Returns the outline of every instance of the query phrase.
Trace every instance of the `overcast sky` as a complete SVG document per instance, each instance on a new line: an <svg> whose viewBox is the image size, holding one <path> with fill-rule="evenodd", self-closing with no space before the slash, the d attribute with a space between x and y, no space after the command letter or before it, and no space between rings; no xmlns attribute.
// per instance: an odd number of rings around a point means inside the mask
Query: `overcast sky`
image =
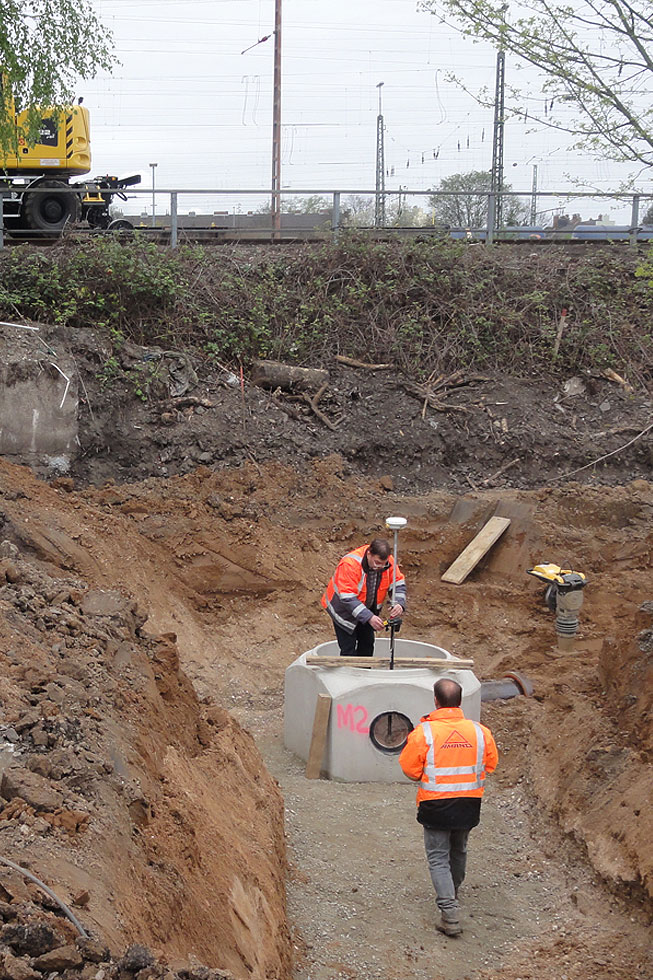
<svg viewBox="0 0 653 980"><path fill-rule="evenodd" d="M416 0L283 0L282 187L293 189L374 189L378 82L383 82L387 188L429 189L449 174L491 168L493 111L484 108L447 78L452 71L463 77L471 92L494 88L495 52L486 46L471 44L432 15L416 11ZM141 173L145 187L151 187L151 162L156 162L157 188L270 188L273 38L241 55L242 51L273 30L275 0L93 0L103 22L113 34L119 63L113 72L84 84L79 93L92 114L93 175ZM537 164L540 190L555 190L580 180L586 189L611 190L630 174L628 168L572 151L564 134L518 122L507 123L505 139L505 177L515 190L530 192L533 164ZM182 197L179 210L248 210L263 199ZM589 216L612 211L609 204L571 202L568 208ZM526 75L508 55L507 80L515 84ZM530 78L531 97L542 105L539 80ZM124 208L136 212L152 203L142 197ZM612 217L624 215L614 206Z"/></svg>

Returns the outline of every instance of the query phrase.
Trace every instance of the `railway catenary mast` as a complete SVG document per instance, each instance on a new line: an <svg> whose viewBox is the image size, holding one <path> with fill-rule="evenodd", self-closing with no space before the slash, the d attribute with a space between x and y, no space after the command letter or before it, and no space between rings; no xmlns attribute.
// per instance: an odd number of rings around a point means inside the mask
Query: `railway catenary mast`
<svg viewBox="0 0 653 980"><path fill-rule="evenodd" d="M376 177L375 188L376 192L375 205L375 228L384 228L386 219L385 210L385 165L384 142L384 119L382 111L382 96L381 89L385 82L381 82L376 86L378 90L379 109L377 121L376 164Z"/></svg>
<svg viewBox="0 0 653 980"><path fill-rule="evenodd" d="M494 214L488 216L489 220L493 220L493 228L498 231L502 225L503 212L501 192L503 188L504 178L504 101L505 79L505 53L502 48L497 54L496 71L496 83L494 117L492 166L491 173L491 204L494 208Z"/></svg>

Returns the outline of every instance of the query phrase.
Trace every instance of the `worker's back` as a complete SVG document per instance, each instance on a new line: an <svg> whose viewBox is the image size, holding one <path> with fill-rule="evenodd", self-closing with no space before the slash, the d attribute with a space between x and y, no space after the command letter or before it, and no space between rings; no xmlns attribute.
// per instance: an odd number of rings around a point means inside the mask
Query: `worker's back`
<svg viewBox="0 0 653 980"><path fill-rule="evenodd" d="M437 709L422 719L420 723L410 734L399 760L402 769L408 777L419 783L416 801L418 806L418 821L430 824L444 822L449 825L475 826L478 821L486 774L495 770L498 755L493 736L487 727L465 718L461 707L446 707Z"/></svg>

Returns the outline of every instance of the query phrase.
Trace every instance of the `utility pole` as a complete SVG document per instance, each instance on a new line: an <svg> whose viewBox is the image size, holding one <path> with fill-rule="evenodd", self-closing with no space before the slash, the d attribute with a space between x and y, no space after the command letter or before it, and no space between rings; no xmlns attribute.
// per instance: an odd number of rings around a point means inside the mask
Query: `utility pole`
<svg viewBox="0 0 653 980"><path fill-rule="evenodd" d="M385 82L381 82L376 86L378 90L379 108L377 119L376 164L376 185L375 214L375 228L381 228L385 226L386 215L385 214L385 172L384 149L384 121L382 111L382 95L381 90Z"/></svg>
<svg viewBox="0 0 653 980"><path fill-rule="evenodd" d="M538 167L536 163L532 168L532 184L531 197L530 220L531 226L535 226L537 222L537 197L538 175Z"/></svg>
<svg viewBox="0 0 653 980"><path fill-rule="evenodd" d="M281 185L281 49L282 9L282 0L275 0L274 57L273 106L272 157L272 188L271 209L273 236L273 240L280 240L281 224L281 199L280 195Z"/></svg>
<svg viewBox="0 0 653 980"><path fill-rule="evenodd" d="M492 167L491 174L491 201L494 207L494 213L493 230L499 230L502 224L502 198L501 193L504 181L504 117L505 67L505 53L502 47L497 53L493 141Z"/></svg>

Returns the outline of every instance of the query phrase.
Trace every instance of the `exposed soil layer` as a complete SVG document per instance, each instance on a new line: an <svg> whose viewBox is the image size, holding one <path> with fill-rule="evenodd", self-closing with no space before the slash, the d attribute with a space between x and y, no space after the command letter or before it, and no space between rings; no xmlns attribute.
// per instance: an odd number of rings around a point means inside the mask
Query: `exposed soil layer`
<svg viewBox="0 0 653 980"><path fill-rule="evenodd" d="M10 815L0 822L8 853L21 853L29 841L31 866L70 892L79 882L94 895L89 910L95 928L115 944L141 939L171 956L193 956L240 977L286 977L289 953L283 915L283 852L278 793L238 723L250 730L285 797L292 872L288 891L297 980L495 977L647 978L653 968L646 940L653 890L651 790L652 485L641 478L615 488L573 484L530 491L502 487L455 496L437 490L411 497L394 491L386 478L362 477L343 456L329 456L299 468L254 462L213 472L207 465L183 476L75 491L71 479L39 484L26 470L0 464L4 537L19 550L0 593L4 615L0 651L6 664L1 693L15 723L30 709L36 713L13 750L24 770L33 756L47 760L62 744L34 745L33 729L49 734L70 695L87 764L114 765L89 783L62 775L61 803L47 812L79 810L88 828L73 837ZM306 782L301 764L280 745L283 672L296 655L332 634L317 599L340 554L379 531L388 512L404 513L410 522L401 539L401 556L411 595L405 633L475 659L477 675L488 680L516 668L533 679L535 696L485 708L502 756L473 845L465 897L465 937L453 942L435 933L432 889L426 876L411 788ZM526 569L543 560L561 561L588 574L579 640L572 655L555 648L553 620ZM496 547L460 588L441 583L441 573L493 512L510 516L513 523ZM108 630L104 601L117 603L116 621ZM177 665L177 655L203 703L199 706ZM622 479L645 463L634 458L621 469ZM235 411L242 393L221 389ZM67 694L68 675L84 689ZM71 662L88 672L79 679L70 672ZM551 431L549 405L540 432ZM127 790L115 784L122 764Z"/></svg>
<svg viewBox="0 0 653 980"><path fill-rule="evenodd" d="M110 477L121 482L190 472L197 464L219 469L249 460L283 462L295 467L336 452L343 456L344 474L375 477L383 473L392 479L397 490L412 493L438 488L462 491L485 486L539 487L606 455L606 460L582 470L577 477L581 482L613 484L648 475L653 467L653 435L634 438L651 423L653 401L646 390L632 391L600 375L574 376L552 387L550 381L469 374L436 391L429 404L411 379L394 371L371 372L331 363L328 386L317 405L326 423L311 410L302 393L267 392L228 372L217 371L206 358L195 357L192 362L197 382L188 390L196 404L184 405L183 399L170 398L171 379L164 366L160 385L154 384L146 402L134 396L134 384L117 377L108 387L98 387L96 339L84 350L78 331L71 334L89 401L80 415L82 457L73 465L73 476L98 485ZM129 345L118 354L127 371L148 362L153 350ZM608 456L635 439L626 449Z"/></svg>
<svg viewBox="0 0 653 980"><path fill-rule="evenodd" d="M647 389L625 385L600 373L545 379L462 372L420 383L397 370L372 372L329 361L327 386L313 409L306 400L316 396L316 389L269 392L250 383L250 371L240 376L219 368L199 351L182 353L124 343L116 351L97 331L41 328L40 339L30 336L35 356L43 356L42 342L61 353L68 351L79 374L79 454L65 471L81 483L127 482L190 473L198 464L219 470L249 461L286 463L296 469L337 452L343 457L343 474L371 479L385 474L389 486L406 493L424 492L437 488L461 492L494 487L532 488L573 479L589 484L618 485L650 474L653 466L653 433L650 428L653 401ZM11 457L14 462L29 464L42 476L62 475L63 460L25 454ZM11 329L4 329L3 344L12 343Z"/></svg>

